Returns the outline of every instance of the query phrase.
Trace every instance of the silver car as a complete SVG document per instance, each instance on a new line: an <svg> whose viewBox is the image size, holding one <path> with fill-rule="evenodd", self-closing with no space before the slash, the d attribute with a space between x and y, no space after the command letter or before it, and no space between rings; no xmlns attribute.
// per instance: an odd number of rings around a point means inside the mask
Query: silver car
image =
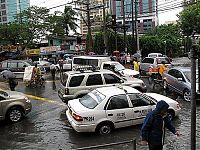
<svg viewBox="0 0 200 150"><path fill-rule="evenodd" d="M175 91L177 93L181 94L186 101L190 101L191 93L191 71L190 67L175 67L170 69L166 72L163 75L163 85L164 89L169 89Z"/></svg>
<svg viewBox="0 0 200 150"><path fill-rule="evenodd" d="M31 102L23 93L12 91L4 91L0 90L0 120L8 120L10 122L16 122L20 121L23 117L31 111L32 107Z"/></svg>

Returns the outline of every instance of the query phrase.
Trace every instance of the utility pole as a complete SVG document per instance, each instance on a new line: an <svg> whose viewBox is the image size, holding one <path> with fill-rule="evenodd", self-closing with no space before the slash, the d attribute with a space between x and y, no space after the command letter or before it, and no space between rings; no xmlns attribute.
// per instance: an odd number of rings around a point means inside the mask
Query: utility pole
<svg viewBox="0 0 200 150"><path fill-rule="evenodd" d="M137 2L138 4L137 0L135 0L134 4L135 2L135 41L136 53L139 49L139 44L138 31L138 27L137 22L138 24L137 17Z"/></svg>
<svg viewBox="0 0 200 150"><path fill-rule="evenodd" d="M125 6L124 8L125 3L124 5L125 0L122 0L122 4L123 14L123 22L124 36L124 52L126 53L127 52L126 43L126 30L125 17L125 12L126 14L125 10Z"/></svg>
<svg viewBox="0 0 200 150"><path fill-rule="evenodd" d="M87 0L87 6L86 4L87 10L87 16L88 24L88 28L89 42L88 51L90 52L92 49L92 40L91 27L90 13L90 2L91 1Z"/></svg>
<svg viewBox="0 0 200 150"><path fill-rule="evenodd" d="M134 32L135 28L134 27L134 2L135 1L131 0L131 4L132 18L132 56L135 52L136 54L135 47L135 39L134 36L135 38Z"/></svg>
<svg viewBox="0 0 200 150"><path fill-rule="evenodd" d="M105 7L105 0L103 0L103 25L104 39L104 46L105 50L104 48L104 54L107 54L108 50L107 49L107 43L106 30L106 20Z"/></svg>

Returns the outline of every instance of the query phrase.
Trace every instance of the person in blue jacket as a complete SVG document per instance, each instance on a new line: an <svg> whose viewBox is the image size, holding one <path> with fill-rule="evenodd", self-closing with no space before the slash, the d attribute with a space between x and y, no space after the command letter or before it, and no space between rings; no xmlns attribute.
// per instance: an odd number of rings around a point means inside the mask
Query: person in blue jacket
<svg viewBox="0 0 200 150"><path fill-rule="evenodd" d="M168 111L169 105L163 100L162 100L157 103L156 108L152 111L148 113L145 119L141 129L141 135L142 139L141 144L148 144L149 148L149 150L162 150L163 148L165 132L165 127L169 129L172 133L178 136L180 135L179 131L176 130L172 124L167 114L167 109Z"/></svg>

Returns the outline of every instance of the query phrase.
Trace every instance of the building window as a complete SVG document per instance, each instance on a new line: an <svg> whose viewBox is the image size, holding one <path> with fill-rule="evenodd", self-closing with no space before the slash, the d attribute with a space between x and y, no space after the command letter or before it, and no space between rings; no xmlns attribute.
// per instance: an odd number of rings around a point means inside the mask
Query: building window
<svg viewBox="0 0 200 150"><path fill-rule="evenodd" d="M2 15L6 15L6 10L4 10L3 12L2 10Z"/></svg>
<svg viewBox="0 0 200 150"><path fill-rule="evenodd" d="M1 4L1 9L5 9L6 7L6 5L5 4Z"/></svg>
<svg viewBox="0 0 200 150"><path fill-rule="evenodd" d="M1 3L5 3L5 0L1 0Z"/></svg>
<svg viewBox="0 0 200 150"><path fill-rule="evenodd" d="M3 17L2 19L4 21L2 22L7 21L7 17Z"/></svg>

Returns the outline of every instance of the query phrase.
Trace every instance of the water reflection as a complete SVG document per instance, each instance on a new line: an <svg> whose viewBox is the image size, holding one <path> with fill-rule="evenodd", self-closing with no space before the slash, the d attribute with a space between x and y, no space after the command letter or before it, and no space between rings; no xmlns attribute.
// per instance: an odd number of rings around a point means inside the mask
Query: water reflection
<svg viewBox="0 0 200 150"><path fill-rule="evenodd" d="M52 81L52 89L56 91L58 91L56 89L56 85L55 81Z"/></svg>

